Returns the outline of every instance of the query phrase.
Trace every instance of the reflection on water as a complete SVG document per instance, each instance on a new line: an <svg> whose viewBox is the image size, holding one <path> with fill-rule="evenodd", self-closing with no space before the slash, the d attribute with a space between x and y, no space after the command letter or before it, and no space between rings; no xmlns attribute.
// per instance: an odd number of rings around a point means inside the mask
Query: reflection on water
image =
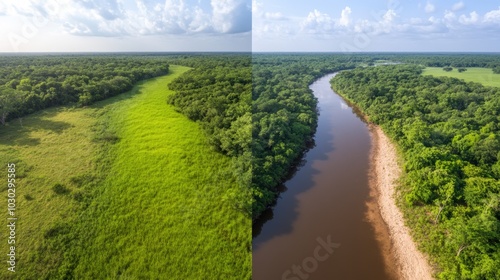
<svg viewBox="0 0 500 280"><path fill-rule="evenodd" d="M356 111L351 109L348 104L331 90L329 81L334 75L327 75L310 86L319 101L320 112L315 140L316 146L308 151L305 157L305 163L282 188L282 192L275 206L266 212L254 226L253 253L253 280L283 279L392 279L384 267L381 249L377 242L372 225L366 220L367 202L370 198L368 184L369 151L371 143L368 128Z"/></svg>
<svg viewBox="0 0 500 280"><path fill-rule="evenodd" d="M342 110L348 110L350 107L348 105L341 101L340 104Z"/></svg>

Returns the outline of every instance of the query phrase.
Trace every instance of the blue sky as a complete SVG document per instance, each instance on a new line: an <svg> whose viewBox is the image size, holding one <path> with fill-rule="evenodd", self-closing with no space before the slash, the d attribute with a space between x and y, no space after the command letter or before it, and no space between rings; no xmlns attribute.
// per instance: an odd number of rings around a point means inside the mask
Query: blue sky
<svg viewBox="0 0 500 280"><path fill-rule="evenodd" d="M352 52L375 51L476 51L500 52L500 1L440 0L429 1L379 0L321 1L317 0L299 1L273 0L253 0L253 51L329 51Z"/></svg>
<svg viewBox="0 0 500 280"><path fill-rule="evenodd" d="M334 1L320 0L295 1L287 0L69 0L8 0L0 2L0 52L95 51L323 51L351 52L384 51L500 51L500 1L444 0L415 1L401 0L338 0Z"/></svg>
<svg viewBox="0 0 500 280"><path fill-rule="evenodd" d="M251 0L48 0L1 0L0 5L0 52L32 52L65 51L69 52L116 51L251 51Z"/></svg>

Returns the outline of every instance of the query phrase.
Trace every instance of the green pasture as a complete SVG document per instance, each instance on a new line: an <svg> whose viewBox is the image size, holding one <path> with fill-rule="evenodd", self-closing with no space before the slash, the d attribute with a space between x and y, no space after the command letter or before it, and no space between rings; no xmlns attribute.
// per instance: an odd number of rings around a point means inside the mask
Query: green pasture
<svg viewBox="0 0 500 280"><path fill-rule="evenodd" d="M480 68L476 67L466 68L468 70L463 72L458 72L458 68L453 68L453 70L449 72L445 71L441 68L437 67L426 67L423 73L425 75L442 76L451 77L455 78L462 79L468 82L475 82L480 83L486 86L500 87L500 74L494 74L491 68Z"/></svg>
<svg viewBox="0 0 500 280"><path fill-rule="evenodd" d="M167 84L186 71L187 67L171 66L169 75L141 82L131 91L84 108L63 107L48 109L9 123L7 127L0 128L0 162L4 167L9 162L16 162L18 175L17 188L19 227L17 231L19 259L16 276L21 279L251 279L251 218L235 209L232 194L238 190L230 159L212 150L199 126L174 110L165 100L170 93ZM12 277L5 267L0 274L1 279ZM7 230L0 232L0 240L6 240ZM6 197L7 190L3 187L1 196Z"/></svg>

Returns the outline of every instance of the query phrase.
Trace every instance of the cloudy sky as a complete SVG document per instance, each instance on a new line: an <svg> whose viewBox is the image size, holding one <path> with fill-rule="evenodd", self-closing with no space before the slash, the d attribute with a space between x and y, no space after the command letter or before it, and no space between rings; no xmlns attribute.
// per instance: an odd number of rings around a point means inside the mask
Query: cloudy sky
<svg viewBox="0 0 500 280"><path fill-rule="evenodd" d="M469 0L337 0L333 1L319 0L100 0L0 0L0 52L95 51L323 51L351 52L372 51L500 51L500 0L473 1Z"/></svg>
<svg viewBox="0 0 500 280"><path fill-rule="evenodd" d="M334 1L316 0L299 1L281 0L253 0L253 51L336 51L347 52L370 51L471 51L500 52L500 1L496 0L479 1L465 0L440 0L418 1L396 0L338 0Z"/></svg>
<svg viewBox="0 0 500 280"><path fill-rule="evenodd" d="M84 51L251 51L251 0L11 0L0 0L0 52L9 52Z"/></svg>

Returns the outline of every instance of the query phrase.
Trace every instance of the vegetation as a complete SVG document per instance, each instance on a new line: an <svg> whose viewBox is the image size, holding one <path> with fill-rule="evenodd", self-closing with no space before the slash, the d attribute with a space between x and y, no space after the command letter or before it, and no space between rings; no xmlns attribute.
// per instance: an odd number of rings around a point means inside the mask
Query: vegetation
<svg viewBox="0 0 500 280"><path fill-rule="evenodd" d="M332 80L333 88L363 110L371 121L381 126L399 146L405 162L404 169L406 173L402 182L403 205L408 223L412 228L422 249L428 253L439 266L439 277L443 279L496 279L500 273L500 151L500 129L498 125L500 113L500 88L486 86L452 78L421 75L423 67L412 65L373 67L342 72ZM474 73L473 69L469 69L463 76Z"/></svg>
<svg viewBox="0 0 500 280"><path fill-rule="evenodd" d="M0 99L9 100L12 106L5 106L5 101L1 102L2 112L2 122L9 118L21 117L44 108L71 103L78 103L81 107L126 91L131 89L133 84L141 80L162 75L168 74L168 65L164 58L132 56L95 55L97 56L4 56L0 57ZM17 96L15 101L7 97Z"/></svg>
<svg viewBox="0 0 500 280"><path fill-rule="evenodd" d="M164 101L175 92L167 89L167 85L186 72L187 68L170 66L170 75L141 83L128 92L87 107L80 108L72 106L51 108L17 119L11 119L18 113L13 113L7 126L0 128L0 163L15 162L17 167L19 215L23 220L23 227L18 228L19 248L19 263L23 266L15 275L22 279L45 279L152 278L164 275L176 279L251 279L251 241L249 216L234 206L242 189L229 157L216 152L207 144L206 135L199 125L187 119ZM193 59L177 56L168 61L188 61L192 63ZM5 271L0 273L2 279L10 277ZM6 231L1 231L0 238L5 238ZM26 95L15 89L19 96Z"/></svg>
<svg viewBox="0 0 500 280"><path fill-rule="evenodd" d="M467 55L417 54L254 54L176 54L172 55L125 55L0 57L0 121L0 164L15 162L17 167L19 212L24 224L19 229L19 263L24 265L17 276L28 279L115 278L154 278L164 274L174 279L249 279L251 263L250 214L254 220L276 199L278 185L285 180L307 149L312 145L317 122L317 101L308 87L314 80L328 73L363 66L380 65L341 73L333 82L334 87L368 114L372 121L382 126L399 145L406 161L403 187L406 216L424 248L440 266L442 278L492 278L499 273L499 213L500 145L498 121L500 111L499 88L481 86L499 86L493 73L500 73L500 56L484 54ZM455 76L464 80L429 75ZM135 85L139 80L160 77ZM5 238L6 231L0 231L0 238ZM3 271L0 278L10 277ZM397 63L406 65L380 66Z"/></svg>
<svg viewBox="0 0 500 280"><path fill-rule="evenodd" d="M462 79L468 82L475 82L480 83L486 86L493 86L500 87L500 79L493 73L491 69L474 67L472 68L465 68L467 72L459 70L463 68L457 68L458 71L444 72L441 68L435 67L428 67L424 69L423 74L426 75L453 77L454 78Z"/></svg>
<svg viewBox="0 0 500 280"><path fill-rule="evenodd" d="M251 57L247 55L220 56L216 55L206 56L202 58L178 57L170 63L186 65L195 68L170 84L170 89L177 92L167 100L180 112L192 120L199 122L213 148L217 151L232 158L232 168L239 179L240 190L232 195L236 207L256 218L276 197L278 184L284 180L312 140L317 121L316 100L308 87L315 79L330 72L354 67L358 62L370 60L365 56L342 56L320 55L316 56L290 55L270 55L258 54Z"/></svg>
<svg viewBox="0 0 500 280"><path fill-rule="evenodd" d="M480 53L476 54L446 53L448 54L438 53L408 53L404 54L400 53L399 54L381 53L372 53L365 56L371 57L374 61L379 60L386 60L425 66L428 67L436 67L441 68L445 67L460 68L478 67L483 68L492 68L500 66L500 57L496 54Z"/></svg>
<svg viewBox="0 0 500 280"><path fill-rule="evenodd" d="M308 147L313 144L313 137L315 130L317 117L316 106L316 100L308 86L316 79L327 73L363 66L386 64L398 64L402 63L432 67L438 67L442 73L451 74L460 73L460 77L477 75L474 67L484 67L484 71L490 71L486 77L490 77L491 70L486 68L497 69L500 65L500 56L491 54L417 54L360 53L356 54L253 54L252 65L253 86L252 91L252 116L253 130L252 134L253 174L251 188L254 196L253 213L254 220L267 207L274 202L277 195L276 187L285 180ZM467 68L468 72L442 72L442 67L448 67L463 69ZM488 79L491 85L496 85L498 79Z"/></svg>
<svg viewBox="0 0 500 280"><path fill-rule="evenodd" d="M62 258L65 250L71 247L67 244L53 241L54 251L45 251L50 236L57 232L57 226L62 223L69 223L84 209L84 202L79 199L104 173L94 173L95 159L99 146L93 139L92 125L95 121L93 115L99 109L95 108L80 109L67 107L57 107L35 113L20 120L13 120L4 127L0 127L0 166L5 167L10 162L16 163L16 215L20 226L16 228L16 250L17 262L15 275L3 268L0 272L0 279L45 279L57 272L57 265ZM86 178L88 188L74 183L79 178ZM5 184L1 190L1 197L7 197L7 187ZM0 235L1 240L7 240L7 231L1 230ZM1 215L4 220L8 217L6 212ZM8 246L6 242L1 247Z"/></svg>
<svg viewBox="0 0 500 280"><path fill-rule="evenodd" d="M176 110L184 114L191 120L199 122L204 131L209 143L216 151L232 158L232 168L234 175L238 180L239 189L232 194L235 206L250 216L252 203L250 185L252 175L251 165L252 157L250 144L252 140L251 135L252 124L251 111L251 89L252 85L251 66L251 55L241 55L225 56L211 55L186 64L196 67L169 84L169 88L176 93L169 96L168 102L175 106Z"/></svg>

